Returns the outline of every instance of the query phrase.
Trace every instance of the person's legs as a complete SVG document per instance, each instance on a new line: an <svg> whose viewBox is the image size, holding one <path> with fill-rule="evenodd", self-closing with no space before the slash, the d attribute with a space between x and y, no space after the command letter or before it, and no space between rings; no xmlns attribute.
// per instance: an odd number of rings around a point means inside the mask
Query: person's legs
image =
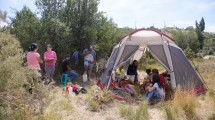
<svg viewBox="0 0 215 120"><path fill-rule="evenodd" d="M71 78L70 79L72 83L73 84L74 84L74 80L78 77L78 74L73 70L69 71L68 71L65 73L69 75L67 76Z"/></svg>
<svg viewBox="0 0 215 120"><path fill-rule="evenodd" d="M43 84L48 85L52 80L51 76L52 72L52 67L49 65L45 65L45 70L46 76L44 77L45 79L45 83Z"/></svg>
<svg viewBox="0 0 215 120"><path fill-rule="evenodd" d="M52 65L51 68L51 72L50 76L53 81L54 79L55 67L55 65Z"/></svg>
<svg viewBox="0 0 215 120"><path fill-rule="evenodd" d="M88 76L88 65L89 65L88 61L84 61L84 70L85 68L84 74L87 74L87 78ZM90 78L88 78L88 79L89 79Z"/></svg>
<svg viewBox="0 0 215 120"><path fill-rule="evenodd" d="M88 66L88 78L91 82L91 74L93 66L93 63L89 63Z"/></svg>
<svg viewBox="0 0 215 120"><path fill-rule="evenodd" d="M138 83L138 76L139 75L135 74L134 83Z"/></svg>
<svg viewBox="0 0 215 120"><path fill-rule="evenodd" d="M153 97L155 92L157 91L155 90L153 90L147 93L147 98L148 102L150 102L152 98Z"/></svg>

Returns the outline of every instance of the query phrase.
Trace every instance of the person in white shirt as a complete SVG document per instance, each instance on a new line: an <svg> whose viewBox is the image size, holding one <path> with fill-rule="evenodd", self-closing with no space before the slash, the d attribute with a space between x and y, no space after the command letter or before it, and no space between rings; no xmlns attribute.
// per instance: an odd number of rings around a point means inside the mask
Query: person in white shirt
<svg viewBox="0 0 215 120"><path fill-rule="evenodd" d="M146 96L149 102L153 99L152 98L159 100L165 96L164 89L163 91L162 85L161 87L159 80L160 82L159 76L157 75L153 75L152 78L152 82L150 86L148 87L147 88Z"/></svg>

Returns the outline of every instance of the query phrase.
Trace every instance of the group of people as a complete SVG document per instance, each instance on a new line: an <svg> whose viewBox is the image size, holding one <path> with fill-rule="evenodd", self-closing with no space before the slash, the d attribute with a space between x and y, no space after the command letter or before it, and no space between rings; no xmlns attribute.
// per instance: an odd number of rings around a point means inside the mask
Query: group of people
<svg viewBox="0 0 215 120"><path fill-rule="evenodd" d="M139 84L137 68L138 66L138 61L136 60L134 60L131 65L130 64L127 70L127 74L125 74L125 71L122 66L115 70L115 77L113 78L111 83L113 88L113 92L116 94L120 94L123 92L129 93L132 96L134 96L136 91L135 90L133 85L135 84ZM165 79L167 72L160 74L159 73L158 69L152 69L154 70L148 69L146 71L147 74L143 82L140 86L140 92L145 95L149 102L153 100L154 99L159 100L165 97L166 80Z"/></svg>
<svg viewBox="0 0 215 120"><path fill-rule="evenodd" d="M36 43L32 43L26 56L27 60L28 67L32 69L35 69L39 71L41 70L40 64L44 62L45 64L45 72L46 76L50 79L49 83L54 80L55 65L57 60L57 56L56 52L52 50L52 47L49 43L46 47L46 51L44 53L44 58L42 61L40 54L36 51L38 51L38 47ZM129 65L127 70L127 74L125 74L125 72L123 68L123 66L119 67L116 71L115 77L112 83L113 91L116 94L123 92L129 93L132 96L134 96L136 92L132 84L139 84L137 68L138 68L138 61L134 60L131 65ZM148 100L149 102L153 99L160 99L165 96L165 91L166 81L164 78L167 73L166 72L161 74L158 73L160 72L156 69L150 70L152 69L147 69L146 71L147 75L144 80L142 85L140 85L141 93L144 93ZM91 45L88 48L84 50L82 54L84 59L84 67L85 69L84 74L87 74L87 77L89 81L91 81L90 77L94 62L96 61L96 53L93 49ZM68 53L68 56L67 54L62 62L62 73L64 74L68 74L68 78L71 83L71 87L75 85L75 81L78 76L77 72L73 69L70 66L70 61L71 57ZM76 65L78 62L78 53L80 52L75 51L72 58L74 58ZM80 90L83 90L80 86Z"/></svg>
<svg viewBox="0 0 215 120"><path fill-rule="evenodd" d="M45 65L45 76L49 78L49 82L45 84L48 84L54 80L55 67L57 59L57 55L55 51L52 50L52 47L49 43L46 47L46 51L44 53L44 58L42 61L40 54L36 51L38 51L38 46L36 43L32 43L30 47L29 46L29 51L26 56L27 60L27 64L29 68L41 71L41 67L40 64L44 63ZM82 54L84 58L84 67L85 69L84 74L87 74L87 77L89 81L91 81L90 77L91 75L91 71L94 63L96 59L96 53L93 49L91 45L86 49L85 48ZM78 76L77 72L73 69L70 66L70 60L71 58L69 54L67 54L63 60L62 63L62 73L64 74L68 74L68 79L74 84L76 79ZM78 60L78 56L79 52L75 51L77 52L74 52L73 57L75 61L75 64L77 64Z"/></svg>

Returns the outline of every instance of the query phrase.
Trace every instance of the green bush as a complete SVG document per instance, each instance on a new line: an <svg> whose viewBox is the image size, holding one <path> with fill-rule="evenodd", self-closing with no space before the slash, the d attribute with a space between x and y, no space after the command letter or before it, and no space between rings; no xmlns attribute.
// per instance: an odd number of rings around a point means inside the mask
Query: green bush
<svg viewBox="0 0 215 120"><path fill-rule="evenodd" d="M41 84L39 84L39 79L40 75L37 71L31 70L23 66L23 55L24 55L21 48L20 47L20 43L14 37L9 34L4 32L0 32L0 87L0 119L18 119L16 120L23 119L32 119L34 118L41 119L43 114L43 108L45 107L45 103L47 102L41 100L45 97L47 92L46 92ZM34 91L33 92L32 94L29 92L30 88Z"/></svg>

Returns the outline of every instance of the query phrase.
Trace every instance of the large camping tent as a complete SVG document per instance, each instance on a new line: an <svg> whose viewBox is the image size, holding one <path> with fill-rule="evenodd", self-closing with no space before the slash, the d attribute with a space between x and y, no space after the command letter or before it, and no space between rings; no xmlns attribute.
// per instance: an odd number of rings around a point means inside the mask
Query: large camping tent
<svg viewBox="0 0 215 120"><path fill-rule="evenodd" d="M122 65L129 64L131 61L136 60L140 60L140 59L144 53L145 50L147 50L151 53L153 57L159 61L166 70L170 73L171 81L171 85L174 90L177 86L181 86L179 87L184 90L190 89L188 90L193 89L198 93L203 93L207 91L207 89L205 85L191 65L185 55L181 48L179 48L176 44L174 40L165 34L164 33L149 29L138 29L129 34L123 38L121 40L116 46L114 46L112 53L105 67L105 69L103 73L101 78L101 82L108 87L110 85L111 77L116 69Z"/></svg>

